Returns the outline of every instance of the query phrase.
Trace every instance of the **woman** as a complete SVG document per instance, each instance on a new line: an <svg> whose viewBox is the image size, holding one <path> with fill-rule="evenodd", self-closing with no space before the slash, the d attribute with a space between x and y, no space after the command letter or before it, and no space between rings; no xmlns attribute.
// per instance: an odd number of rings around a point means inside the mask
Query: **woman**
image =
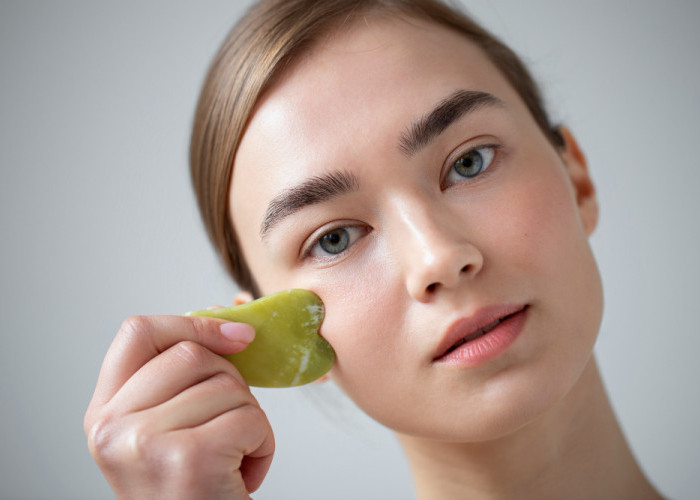
<svg viewBox="0 0 700 500"><path fill-rule="evenodd" d="M292 287L313 289L323 300L327 311L321 332L338 353L330 377L370 416L395 431L411 464L418 498L659 498L635 461L612 413L592 353L602 314L602 283L587 239L597 224L597 202L585 158L570 130L550 124L533 81L514 53L469 19L435 1L284 1L261 2L234 28L213 63L198 105L191 150L193 178L204 220L213 241L241 288L257 296ZM246 325L191 318L153 317L127 319L109 351L85 422L91 450L117 494L128 498L155 494L168 497L245 498L262 483L272 458L275 440L264 413L233 366L216 355L244 349L255 333Z"/></svg>

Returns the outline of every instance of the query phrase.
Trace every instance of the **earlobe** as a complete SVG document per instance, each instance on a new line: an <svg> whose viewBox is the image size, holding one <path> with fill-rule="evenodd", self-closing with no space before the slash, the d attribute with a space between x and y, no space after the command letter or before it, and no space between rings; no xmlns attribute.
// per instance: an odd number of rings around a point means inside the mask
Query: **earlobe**
<svg viewBox="0 0 700 500"><path fill-rule="evenodd" d="M584 228L587 234L591 235L597 225L598 219L598 204L596 194L595 187L590 176L585 156L570 130L565 127L559 127L559 131L564 143L561 153L574 189L581 219Z"/></svg>
<svg viewBox="0 0 700 500"><path fill-rule="evenodd" d="M233 300L233 304L236 305L240 305L246 303L247 303L253 300L253 296L250 292L246 291L241 291L235 295Z"/></svg>

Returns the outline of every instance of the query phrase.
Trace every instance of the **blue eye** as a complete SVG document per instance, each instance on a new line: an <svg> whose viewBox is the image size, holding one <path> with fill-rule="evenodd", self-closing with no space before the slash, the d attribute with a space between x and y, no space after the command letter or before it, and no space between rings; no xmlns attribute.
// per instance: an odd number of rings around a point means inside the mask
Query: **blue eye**
<svg viewBox="0 0 700 500"><path fill-rule="evenodd" d="M483 146L469 150L462 155L451 165L443 184L447 186L460 181L478 176L491 165L495 156L496 146Z"/></svg>
<svg viewBox="0 0 700 500"><path fill-rule="evenodd" d="M348 232L345 228L337 228L323 235L318 242L319 246L326 252L330 254L337 254L343 251L348 247L350 239Z"/></svg>
<svg viewBox="0 0 700 500"><path fill-rule="evenodd" d="M330 230L322 234L313 244L309 252L309 256L314 257L334 256L340 254L345 251L359 238L367 231L361 226L341 226Z"/></svg>

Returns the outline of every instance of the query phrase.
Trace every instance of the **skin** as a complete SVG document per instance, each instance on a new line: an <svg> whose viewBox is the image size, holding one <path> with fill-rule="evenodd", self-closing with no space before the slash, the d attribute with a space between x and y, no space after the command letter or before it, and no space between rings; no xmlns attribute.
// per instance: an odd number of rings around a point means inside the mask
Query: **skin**
<svg viewBox="0 0 700 500"><path fill-rule="evenodd" d="M199 317L163 316L134 316L124 321L105 357L93 396L85 415L84 427L91 453L118 498L249 498L248 493L259 487L270 465L274 449L274 440L270 425L244 380L231 363L219 355L241 352L254 338L255 333L249 325Z"/></svg>
<svg viewBox="0 0 700 500"><path fill-rule="evenodd" d="M231 189L231 211L248 262L264 294L292 285L316 291L328 309L321 332L339 354L332 378L370 415L399 432L435 438L474 442L501 437L543 413L570 390L589 361L601 319L602 295L599 275L587 240L596 220L596 202L583 164L567 152L562 157L548 142L516 94L484 55L458 35L426 25L417 30L407 23L375 23L338 35L298 65L262 99L239 148ZM530 304L529 319L519 340L495 361L469 370L433 364L432 357L448 326L457 318L472 315L477 308L504 303ZM405 128L458 89L487 91L505 102L501 108L484 108L457 121L411 159L397 147ZM264 240L259 235L259 224L271 199L300 181L343 168L357 175L359 190L306 208L282 220ZM501 146L492 165L482 176L442 189L440 178L450 166L448 159L459 148L493 143ZM371 229L338 257L300 258L300 252L319 228L332 228L336 222ZM397 412L407 401L424 402ZM455 418L470 424L455 429ZM586 195L577 202L578 184ZM361 327L352 319L362 317Z"/></svg>
<svg viewBox="0 0 700 500"><path fill-rule="evenodd" d="M263 294L294 286L314 290L324 301L327 312L321 332L338 353L331 378L369 415L397 432L411 462L420 498L462 498L466 491L478 498L499 498L527 491L540 498L630 494L639 499L655 495L631 456L606 399L592 353L602 314L602 285L588 241L597 221L597 202L584 157L569 130L563 129L566 146L559 152L548 142L513 89L479 49L454 32L419 21L369 19L346 28L323 41L282 75L261 99L241 143L234 166L230 210L247 261ZM493 304L527 304L527 321L517 340L501 355L473 368L432 362L438 345L454 320ZM401 134L445 98L460 90L489 92L503 103L485 107L461 117L416 153L408 156L399 146ZM360 188L301 209L283 218L261 237L260 227L272 199L309 179L341 171L353 175ZM480 177L444 181L459 152L483 145L497 145L494 160ZM340 255L325 254L314 242L322 233L344 226L353 241ZM587 442L595 444L592 451L576 453Z"/></svg>
<svg viewBox="0 0 700 500"><path fill-rule="evenodd" d="M587 240L597 222L597 202L583 155L570 132L563 129L566 146L560 152L552 147L509 85L478 49L454 32L422 22L368 18L328 37L287 69L260 100L241 143L235 163L229 207L246 259L264 294L293 287L311 289L321 297L327 309L321 332L338 354L331 376L365 412L396 431L413 469L418 498L653 498L657 496L637 466L614 418L591 354L602 316L602 284ZM261 484L272 458L275 440L264 413L234 366L218 355L243 351L255 334L247 325L197 317L157 316L126 319L107 354L84 423L90 451L119 498L245 498ZM517 340L499 355L475 366L435 363L433 357L450 324L485 307L500 304L528 305L526 320ZM501 102L463 115L411 156L398 146L407 128L458 90L489 92ZM262 238L260 228L270 203L293 186L340 169L357 180L358 189L304 208L280 220ZM471 179L455 176L450 167L465 150L493 146L494 160L482 174ZM345 226L353 242L341 255L325 256L313 242L320 234Z"/></svg>

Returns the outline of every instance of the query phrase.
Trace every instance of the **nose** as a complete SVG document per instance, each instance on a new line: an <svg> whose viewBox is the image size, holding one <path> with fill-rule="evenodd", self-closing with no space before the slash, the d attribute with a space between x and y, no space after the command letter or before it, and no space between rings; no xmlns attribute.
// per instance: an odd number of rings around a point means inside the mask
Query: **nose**
<svg viewBox="0 0 700 500"><path fill-rule="evenodd" d="M432 209L424 205L414 203L409 207L404 206L399 212L402 224L399 230L399 245L402 250L402 260L407 289L410 296L421 302L427 302L442 291L455 289L477 276L483 267L484 261L483 255L477 246L470 240L464 218L449 212Z"/></svg>

